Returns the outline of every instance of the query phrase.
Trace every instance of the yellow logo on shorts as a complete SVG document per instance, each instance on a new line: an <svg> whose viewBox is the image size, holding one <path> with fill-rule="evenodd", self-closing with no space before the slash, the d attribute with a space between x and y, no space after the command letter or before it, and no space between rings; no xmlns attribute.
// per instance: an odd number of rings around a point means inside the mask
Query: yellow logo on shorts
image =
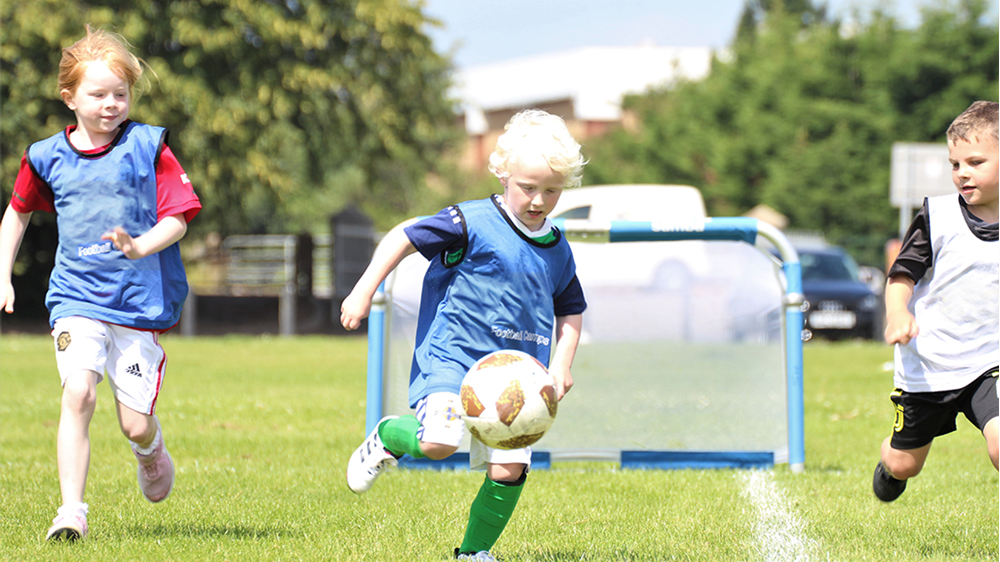
<svg viewBox="0 0 1000 562"><path fill-rule="evenodd" d="M461 413L457 411L454 407L448 406L445 411L445 417L448 422L460 420L462 419Z"/></svg>
<svg viewBox="0 0 1000 562"><path fill-rule="evenodd" d="M893 399L896 413L894 425L894 432L900 432L904 426L904 409L902 404L897 403L894 398L902 396L903 391L897 388L890 394L890 398Z"/></svg>
<svg viewBox="0 0 1000 562"><path fill-rule="evenodd" d="M71 343L71 337L69 332L64 331L58 335L56 342L58 351L65 351Z"/></svg>

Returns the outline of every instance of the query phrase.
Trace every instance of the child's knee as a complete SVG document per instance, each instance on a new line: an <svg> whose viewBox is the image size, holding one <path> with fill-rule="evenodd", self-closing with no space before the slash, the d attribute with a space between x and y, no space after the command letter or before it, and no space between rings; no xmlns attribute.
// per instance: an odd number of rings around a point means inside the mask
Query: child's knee
<svg viewBox="0 0 1000 562"><path fill-rule="evenodd" d="M885 465L894 478L901 480L905 480L917 476L921 471L924 463L923 460L916 458L911 455L903 453L889 454L887 458L882 459Z"/></svg>
<svg viewBox="0 0 1000 562"><path fill-rule="evenodd" d="M92 411L96 404L96 378L95 373L88 371L82 371L66 378L63 386L62 403L64 408L68 408L73 411L82 412Z"/></svg>
<svg viewBox="0 0 1000 562"><path fill-rule="evenodd" d="M422 442L420 445L422 451L426 457L432 460L442 460L454 454L458 449L458 447L454 446L437 443Z"/></svg>
<svg viewBox="0 0 1000 562"><path fill-rule="evenodd" d="M141 446L148 446L155 438L158 427L158 423L154 417L135 412L125 408L120 408L119 417L119 423L122 434L131 441Z"/></svg>
<svg viewBox="0 0 1000 562"><path fill-rule="evenodd" d="M526 472L526 465L521 463L511 463L507 464L489 464L487 468L487 474L489 478L495 482L513 483L517 482L521 482Z"/></svg>
<svg viewBox="0 0 1000 562"><path fill-rule="evenodd" d="M984 436L991 445L998 445L998 437L1000 437L1000 418L994 418L986 423L982 431Z"/></svg>
<svg viewBox="0 0 1000 562"><path fill-rule="evenodd" d="M122 433L126 438L134 443L145 446L149 444L155 438L156 430L154 426L135 421L127 422L122 420L120 427Z"/></svg>
<svg viewBox="0 0 1000 562"><path fill-rule="evenodd" d="M983 434L986 440L987 444L988 453L994 466L997 467L1000 454L1000 418L994 418L985 425L983 430Z"/></svg>

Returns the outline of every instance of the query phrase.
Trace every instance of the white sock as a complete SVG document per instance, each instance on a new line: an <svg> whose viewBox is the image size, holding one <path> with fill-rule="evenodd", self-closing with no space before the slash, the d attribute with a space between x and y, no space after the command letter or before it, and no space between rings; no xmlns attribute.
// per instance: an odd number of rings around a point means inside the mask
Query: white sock
<svg viewBox="0 0 1000 562"><path fill-rule="evenodd" d="M73 502L62 505L56 512L60 515L66 515L74 513L78 513L86 519L89 509L88 504L80 502Z"/></svg>
<svg viewBox="0 0 1000 562"><path fill-rule="evenodd" d="M144 448L140 446L134 442L130 442L133 450L139 454L145 456L151 454L159 445L161 441L161 430L158 426L157 432L153 440L148 447Z"/></svg>

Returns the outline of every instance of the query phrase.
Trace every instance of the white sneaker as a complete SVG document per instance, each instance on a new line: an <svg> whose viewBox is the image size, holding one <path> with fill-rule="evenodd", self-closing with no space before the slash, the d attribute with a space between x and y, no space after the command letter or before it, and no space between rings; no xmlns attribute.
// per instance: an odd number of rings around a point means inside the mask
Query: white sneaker
<svg viewBox="0 0 1000 562"><path fill-rule="evenodd" d="M397 459L385 449L378 434L378 427L385 421L399 417L397 416L388 416L381 419L374 429L350 457L346 472L347 482L352 491L359 494L366 492L374 485L375 481L386 468L399 466Z"/></svg>
<svg viewBox="0 0 1000 562"><path fill-rule="evenodd" d="M491 555L489 551L480 551L476 553L458 553L456 548L456 560L464 560L476 562L496 562L496 558Z"/></svg>
<svg viewBox="0 0 1000 562"><path fill-rule="evenodd" d="M57 517L53 519L53 524L49 529L46 536L46 540L55 541L63 540L68 541L74 541L82 539L86 536L88 531L86 515L81 511L74 509L68 510L61 507L57 513Z"/></svg>

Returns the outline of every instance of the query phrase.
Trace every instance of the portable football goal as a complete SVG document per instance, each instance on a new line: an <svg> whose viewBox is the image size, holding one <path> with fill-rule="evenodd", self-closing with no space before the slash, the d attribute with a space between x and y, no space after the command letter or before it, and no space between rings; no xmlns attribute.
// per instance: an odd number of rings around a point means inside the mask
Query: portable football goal
<svg viewBox="0 0 1000 562"><path fill-rule="evenodd" d="M631 221L554 220L573 247L579 277L588 303L580 342L572 369L575 385L560 404L554 427L532 449L535 469L566 461L611 461L625 468L676 468L767 467L786 462L794 473L804 470L804 431L801 270L797 253L779 229L751 218L703 218L686 224ZM422 280L428 261L416 253L404 259L377 292L368 323L367 432L385 415L410 413L407 395ZM468 440L455 455L443 461L401 459L401 466L436 468L468 468ZM773 258L769 248L775 248L782 260Z"/></svg>

